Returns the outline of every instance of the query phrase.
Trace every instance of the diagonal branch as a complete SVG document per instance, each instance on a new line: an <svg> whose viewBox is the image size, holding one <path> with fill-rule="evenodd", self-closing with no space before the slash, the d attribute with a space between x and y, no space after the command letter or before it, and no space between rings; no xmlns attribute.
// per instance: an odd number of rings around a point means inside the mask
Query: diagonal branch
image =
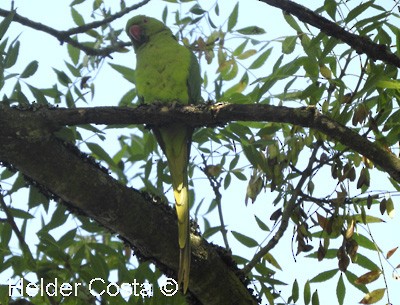
<svg viewBox="0 0 400 305"><path fill-rule="evenodd" d="M25 254L28 255L29 259L33 260L33 257L28 245L26 242L24 237L22 233L19 229L10 210L7 206L5 202L2 194L0 194L0 205L1 211L2 209L5 214L7 219L7 222L10 226L12 230L15 234L19 242L20 246Z"/></svg>
<svg viewBox="0 0 400 305"><path fill-rule="evenodd" d="M353 34L347 31L335 23L317 14L304 6L288 0L259 0L265 3L278 8L287 13L294 15L301 21L317 28L327 35L334 37L346 43L358 53L361 54L365 54L373 60L382 60L382 61L400 68L400 58L389 50L387 46L383 44L377 44L371 41L369 38Z"/></svg>
<svg viewBox="0 0 400 305"><path fill-rule="evenodd" d="M120 236L134 248L136 254L155 263L169 278L177 274L179 258L179 246L176 238L177 234L177 219L175 211L167 205L161 203L145 194L124 185L112 177L109 173L76 149L51 135L37 134L20 134L16 125L12 121L3 122L0 118L0 125L10 130L8 136L0 136L0 160L12 165L20 172L40 186L42 191L57 197L72 211L90 217L97 222ZM197 235L191 233L192 249L191 275L189 289L191 298L199 301L194 304L239 305L256 305L257 301L241 279L236 268L228 264L229 258L224 257L219 253L218 248ZM32 129L35 124L41 124L37 121L28 123ZM37 126L36 130L40 130L43 126ZM0 117L5 118L1 112Z"/></svg>

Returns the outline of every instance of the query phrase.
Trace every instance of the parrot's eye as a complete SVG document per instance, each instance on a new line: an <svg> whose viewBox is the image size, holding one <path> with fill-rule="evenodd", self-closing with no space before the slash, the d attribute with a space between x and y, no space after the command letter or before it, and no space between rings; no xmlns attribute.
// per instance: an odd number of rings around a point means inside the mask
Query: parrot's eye
<svg viewBox="0 0 400 305"><path fill-rule="evenodd" d="M147 19L143 19L143 22L146 23L149 21Z"/></svg>

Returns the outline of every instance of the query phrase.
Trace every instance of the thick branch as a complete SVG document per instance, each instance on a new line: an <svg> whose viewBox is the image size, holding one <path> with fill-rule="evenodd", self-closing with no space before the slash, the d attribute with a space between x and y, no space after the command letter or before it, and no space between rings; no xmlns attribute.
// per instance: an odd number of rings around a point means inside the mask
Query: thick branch
<svg viewBox="0 0 400 305"><path fill-rule="evenodd" d="M265 121L287 123L315 129L327 135L333 140L341 143L371 160L394 179L400 183L400 159L393 154L347 127L340 124L327 116L320 114L314 107L291 108L287 107L256 104L247 105L227 104L208 105L197 106L172 107L164 106L159 107L142 105L135 108L129 107L105 107L69 109L57 108L50 109L46 108L40 108L33 111L24 111L12 108L4 108L0 113L0 136L7 134L7 127L1 127L11 122L21 129L21 134L29 135L32 131L29 122L36 122L41 129L40 133L46 131L50 133L66 125L103 124L109 125L118 124L142 124L161 125L178 120L195 127L204 126L214 126L236 121Z"/></svg>
<svg viewBox="0 0 400 305"><path fill-rule="evenodd" d="M361 54L365 54L370 58L374 60L380 60L400 68L400 58L390 51L386 45L373 43L369 38L353 34L347 31L343 28L303 6L294 2L287 0L261 0L262 2L278 8L297 17L301 21L311 25L319 29L327 35L338 39L346 43L358 53Z"/></svg>
<svg viewBox="0 0 400 305"><path fill-rule="evenodd" d="M29 124L30 131L19 128L7 114L18 113L14 110L6 114L0 111L0 129L7 128L7 133L0 134L0 160L6 162L14 167L44 190L54 194L68 204L70 209L85 214L112 231L120 235L135 248L135 252L140 254L142 258L150 259L168 275L177 274L179 255L176 212L164 204L156 203L139 192L123 185L114 179L96 164L88 159L75 148L68 146L48 133L42 132L43 126L40 119L34 118L29 122L21 122L21 125ZM253 305L257 303L238 276L236 269L226 263L217 252L216 247L211 245L200 237L192 234L192 252L191 275L189 287L190 293L203 304L249 304Z"/></svg>

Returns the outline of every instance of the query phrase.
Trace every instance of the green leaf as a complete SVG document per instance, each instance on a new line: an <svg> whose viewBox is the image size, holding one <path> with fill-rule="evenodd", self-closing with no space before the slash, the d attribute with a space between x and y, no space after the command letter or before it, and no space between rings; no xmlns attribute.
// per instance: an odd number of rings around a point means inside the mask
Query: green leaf
<svg viewBox="0 0 400 305"><path fill-rule="evenodd" d="M30 85L28 85L28 86L30 90L34 96L36 100L37 103L43 105L47 105L49 104L45 96L40 89L34 87Z"/></svg>
<svg viewBox="0 0 400 305"><path fill-rule="evenodd" d="M310 280L311 283L322 282L324 282L332 278L339 270L338 269L335 269L331 270L325 271L319 274Z"/></svg>
<svg viewBox="0 0 400 305"><path fill-rule="evenodd" d="M296 278L295 280L292 287L292 298L294 303L296 303L298 301L299 297L299 286Z"/></svg>
<svg viewBox="0 0 400 305"><path fill-rule="evenodd" d="M57 69L53 68L53 71L56 73L58 81L63 85L67 87L72 81L71 80L64 71L61 71Z"/></svg>
<svg viewBox="0 0 400 305"><path fill-rule="evenodd" d="M8 68L12 67L16 63L19 53L20 42L18 41L14 42L16 43L11 44L9 48L8 49L5 59L4 66L4 68Z"/></svg>
<svg viewBox="0 0 400 305"><path fill-rule="evenodd" d="M368 271L370 272L365 273L357 278L354 282L355 284L359 285L363 285L371 283L375 281L379 278L382 273L382 271L378 269L379 270Z"/></svg>
<svg viewBox="0 0 400 305"><path fill-rule="evenodd" d="M354 274L348 270L344 273L348 281L351 285L364 293L368 293L368 290L366 286L364 285L359 285L355 284L355 282L358 277Z"/></svg>
<svg viewBox="0 0 400 305"><path fill-rule="evenodd" d="M228 189L229 186L231 185L232 177L230 173L227 173L224 180L224 188L225 190Z"/></svg>
<svg viewBox="0 0 400 305"><path fill-rule="evenodd" d="M29 194L28 205L30 209L34 207L38 206L41 204L46 204L46 206L49 202L49 199L35 187L34 186L30 186L29 190Z"/></svg>
<svg viewBox="0 0 400 305"><path fill-rule="evenodd" d="M239 170L232 170L232 175L233 173L236 177L237 178L242 181L246 181L247 179L247 177Z"/></svg>
<svg viewBox="0 0 400 305"><path fill-rule="evenodd" d="M324 5L324 7L329 16L334 20L336 20L337 4L335 0L325 0Z"/></svg>
<svg viewBox="0 0 400 305"><path fill-rule="evenodd" d="M270 55L272 51L272 48L269 48L264 52L250 65L249 69L257 69L261 67L263 65Z"/></svg>
<svg viewBox="0 0 400 305"><path fill-rule="evenodd" d="M302 31L300 27L297 23L293 16L290 14L284 12L283 14L284 16L285 21L293 28L296 32L301 33Z"/></svg>
<svg viewBox="0 0 400 305"><path fill-rule="evenodd" d="M76 228L67 232L58 240L58 244L60 248L65 249L72 245L73 244L74 244L77 242L73 239L75 238L77 229Z"/></svg>
<svg viewBox="0 0 400 305"><path fill-rule="evenodd" d="M237 54L237 58L241 60L246 59L252 56L258 52L254 49L250 49L246 51L238 55Z"/></svg>
<svg viewBox="0 0 400 305"><path fill-rule="evenodd" d="M136 89L131 89L122 96L121 100L120 100L118 105L121 106L125 106L132 105L133 100L134 100L137 95L136 93Z"/></svg>
<svg viewBox="0 0 400 305"><path fill-rule="evenodd" d="M199 4L195 4L189 11L195 15L203 15L203 14L207 12L205 10L201 8Z"/></svg>
<svg viewBox="0 0 400 305"><path fill-rule="evenodd" d="M392 178L389 177L389 180L394 188L399 192L400 192L400 184Z"/></svg>
<svg viewBox="0 0 400 305"><path fill-rule="evenodd" d="M75 10L72 6L71 8L71 12L72 18L76 25L81 26L83 26L85 23L84 19L77 10Z"/></svg>
<svg viewBox="0 0 400 305"><path fill-rule="evenodd" d="M357 253L357 258L355 262L356 263L361 266L372 271L373 270L381 269L374 263L374 262L365 256L359 253Z"/></svg>
<svg viewBox="0 0 400 305"><path fill-rule="evenodd" d="M293 52L295 48L296 44L297 36L287 36L282 43L282 53L287 54L289 54Z"/></svg>
<svg viewBox="0 0 400 305"><path fill-rule="evenodd" d="M277 261L273 255L269 252L263 256L263 260L264 259L268 262L273 266L278 269L282 271L282 269Z"/></svg>
<svg viewBox="0 0 400 305"><path fill-rule="evenodd" d="M9 298L10 293L10 289L9 285L5 285L3 284L1 285L0 286L0 304L4 304L5 305L9 304L9 302L10 296Z"/></svg>
<svg viewBox="0 0 400 305"><path fill-rule="evenodd" d="M370 239L363 235L359 233L353 235L353 238L357 243L360 247L363 247L370 250L376 251L376 247L374 243Z"/></svg>
<svg viewBox="0 0 400 305"><path fill-rule="evenodd" d="M94 0L93 5L93 11L95 11L100 8L100 7L103 3L103 0Z"/></svg>
<svg viewBox="0 0 400 305"><path fill-rule="evenodd" d="M233 170L237 165L239 160L239 155L236 155L232 160L229 165L229 171Z"/></svg>
<svg viewBox="0 0 400 305"><path fill-rule="evenodd" d="M385 294L386 288L380 288L382 289L377 289L371 292L367 293L364 297L359 303L362 304L373 304L381 300Z"/></svg>
<svg viewBox="0 0 400 305"><path fill-rule="evenodd" d="M305 282L304 291L304 301L305 305L308 305L310 303L311 299L311 291L310 282L307 280L306 284Z"/></svg>
<svg viewBox="0 0 400 305"><path fill-rule="evenodd" d="M246 246L250 248L257 247L260 245L253 239L247 236L235 231L231 231L232 235L241 243Z"/></svg>
<svg viewBox="0 0 400 305"><path fill-rule="evenodd" d="M396 126L400 126L400 110L398 110L393 113L392 113L385 123L384 127L384 131L386 131ZM400 83L398 84L400 85ZM398 87L400 88L400 86Z"/></svg>
<svg viewBox="0 0 400 305"><path fill-rule="evenodd" d="M30 213L20 209L14 208L9 208L10 211L13 217L17 218L26 219L30 219L34 218L34 216L30 214Z"/></svg>
<svg viewBox="0 0 400 305"><path fill-rule="evenodd" d="M264 29L257 26L247 26L249 27L242 28L236 31L239 33L245 35L256 35L265 34L266 32Z"/></svg>
<svg viewBox="0 0 400 305"><path fill-rule="evenodd" d="M367 10L374 2L374 0L372 0L365 3L355 6L355 8L349 12L344 20L345 23L347 23L352 20L356 18L359 15Z"/></svg>
<svg viewBox="0 0 400 305"><path fill-rule="evenodd" d="M260 229L264 231L269 232L270 230L268 226L263 222L255 215L254 214L255 218L255 219Z"/></svg>
<svg viewBox="0 0 400 305"><path fill-rule="evenodd" d="M80 51L78 48L76 48L70 44L67 45L67 50L70 58L74 65L77 65L79 63Z"/></svg>
<svg viewBox="0 0 400 305"><path fill-rule="evenodd" d="M1 41L3 37L7 31L12 21L15 14L15 11L13 11L9 13L7 17L3 19L3 20L0 24L0 39Z"/></svg>
<svg viewBox="0 0 400 305"><path fill-rule="evenodd" d="M162 19L163 23L167 24L165 23L167 23L168 10L168 6L165 6L162 13Z"/></svg>
<svg viewBox="0 0 400 305"><path fill-rule="evenodd" d="M49 231L55 228L57 228L64 224L67 219L69 214L64 206L60 205L58 205L51 218L50 222L43 227L41 231Z"/></svg>
<svg viewBox="0 0 400 305"><path fill-rule="evenodd" d="M385 138L385 140L387 144L387 146L391 146L396 144L397 143L399 139L398 135L400 134L400 125L398 125L391 128L391 129Z"/></svg>
<svg viewBox="0 0 400 305"><path fill-rule="evenodd" d="M86 0L75 0L69 5L72 6L85 2L84 1Z"/></svg>
<svg viewBox="0 0 400 305"><path fill-rule="evenodd" d="M66 65L68 69L74 77L78 78L81 77L80 69L75 67L75 66L67 62L65 62Z"/></svg>
<svg viewBox="0 0 400 305"><path fill-rule="evenodd" d="M38 68L38 62L39 61L35 60L28 64L28 65L21 74L20 77L21 78L27 78L35 74Z"/></svg>
<svg viewBox="0 0 400 305"><path fill-rule="evenodd" d="M386 202L386 211L389 217L393 219L395 214L394 204L392 199L393 198L389 197Z"/></svg>
<svg viewBox="0 0 400 305"><path fill-rule="evenodd" d="M242 43L237 47L235 49L232 53L233 56L238 56L243 53L244 50L247 45L249 40L245 39L247 40L242 41L244 42Z"/></svg>
<svg viewBox="0 0 400 305"><path fill-rule="evenodd" d="M344 300L346 291L346 288L343 279L343 275L341 272L337 285L336 290L336 294L338 299L339 305L343 305L344 304Z"/></svg>
<svg viewBox="0 0 400 305"><path fill-rule="evenodd" d="M111 67L115 70L119 72L125 79L134 84L135 84L135 70L127 67L125 66L114 64L110 64Z"/></svg>
<svg viewBox="0 0 400 305"><path fill-rule="evenodd" d="M393 89L400 89L400 81L396 80L380 80L376 83L376 87L380 88Z"/></svg>
<svg viewBox="0 0 400 305"><path fill-rule="evenodd" d="M110 165L115 166L117 166L115 165L113 160L109 155L101 146L96 143L88 143L90 142L86 143L87 146L90 150L96 157L97 159L102 160L103 160Z"/></svg>
<svg viewBox="0 0 400 305"><path fill-rule="evenodd" d="M365 219L366 221L366 223L379 223L386 222L381 218L369 215L366 215ZM363 222L362 215L360 214L356 214L355 216L354 214L354 219L358 222Z"/></svg>
<svg viewBox="0 0 400 305"><path fill-rule="evenodd" d="M319 305L319 299L317 290L316 289L312 296L312 305Z"/></svg>
<svg viewBox="0 0 400 305"><path fill-rule="evenodd" d="M92 255L91 253L89 260L91 264L91 266L96 273L95 274L99 276L103 279L108 279L109 274L109 270L108 266L104 260L104 259L102 256L98 255Z"/></svg>
<svg viewBox="0 0 400 305"><path fill-rule="evenodd" d="M222 231L222 227L221 226L217 226L215 227L210 227L205 230L203 236L205 237L203 238L208 238L217 233Z"/></svg>
<svg viewBox="0 0 400 305"><path fill-rule="evenodd" d="M228 19L228 27L227 31L230 32L234 27L237 23L238 17L238 12L239 4L238 2L235 6Z"/></svg>

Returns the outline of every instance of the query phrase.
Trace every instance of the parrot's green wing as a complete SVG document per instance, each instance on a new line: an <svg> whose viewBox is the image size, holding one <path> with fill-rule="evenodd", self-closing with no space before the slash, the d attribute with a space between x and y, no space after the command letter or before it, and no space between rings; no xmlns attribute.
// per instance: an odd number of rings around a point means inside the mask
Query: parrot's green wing
<svg viewBox="0 0 400 305"><path fill-rule="evenodd" d="M168 103L177 102L181 104L195 104L201 99L201 80L199 64L194 54L187 48L178 43L169 28L156 19L140 15L129 20L126 27L126 31L131 40L135 50L137 61L135 73L136 89L139 97L145 103L163 102ZM193 129L181 122L175 122L166 126L152 127L153 131L161 148L166 155L172 180L178 220L178 228L180 253L178 279L179 285L183 284L183 291L186 292L189 284L190 256L189 207L188 178L187 169L189 160L191 141Z"/></svg>

